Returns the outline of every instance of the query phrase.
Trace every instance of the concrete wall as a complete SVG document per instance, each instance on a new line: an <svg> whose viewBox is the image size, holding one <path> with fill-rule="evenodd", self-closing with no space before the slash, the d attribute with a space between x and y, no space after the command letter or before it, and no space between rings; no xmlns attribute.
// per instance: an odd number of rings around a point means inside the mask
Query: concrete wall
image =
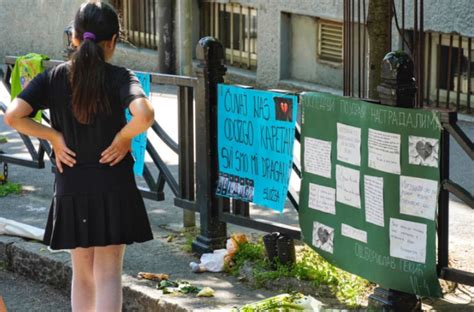
<svg viewBox="0 0 474 312"><path fill-rule="evenodd" d="M317 50L316 34L317 28L316 18L343 21L343 0L233 0L232 2L255 7L258 11L258 63L256 72L248 72L243 80L249 80L248 76L255 75L256 86L269 87L276 87L289 82L293 85L299 81L317 84L314 89L326 86L338 89L342 88L342 67L318 61L314 56ZM473 0L424 0L425 30L445 32L457 32L465 36L474 37L474 9ZM407 21L413 22L413 0L406 0L405 9L406 14L407 28L411 28ZM394 25L392 46L394 50L400 48L400 39ZM395 0L398 10L399 21L401 22L401 0ZM238 76L239 72L231 71L233 79ZM225 3L230 1L221 0L216 2ZM199 12L195 12L195 18L199 17ZM311 85L301 83L307 87Z"/></svg>
<svg viewBox="0 0 474 312"><path fill-rule="evenodd" d="M318 33L319 25L318 20L312 17L294 14L290 14L290 39L289 50L290 54L288 58L282 55L282 64L285 64L285 59L288 59L289 69L288 78L298 80L317 83L326 86L337 88L343 88L343 63L328 62L320 59L317 55L318 41Z"/></svg>
<svg viewBox="0 0 474 312"><path fill-rule="evenodd" d="M67 1L63 0L0 0L0 60L3 60L5 55L22 55L32 52L45 54L56 59L61 59L64 48L63 34L65 29L73 19L76 12L83 0L71 0Z"/></svg>
<svg viewBox="0 0 474 312"><path fill-rule="evenodd" d="M263 87L277 87L281 80L298 80L331 85L342 86L342 69L322 63L317 63L315 59L316 51L316 29L311 26L314 22L316 17L327 19L342 21L343 11L342 0L237 0L232 2L255 7L258 11L257 19L258 27L257 33L258 39L257 49L258 59L257 69L254 73L257 85ZM199 12L195 12L194 17L198 18ZM250 71L246 76L253 75ZM298 28L303 25L303 29ZM238 74L233 72L233 76Z"/></svg>
<svg viewBox="0 0 474 312"><path fill-rule="evenodd" d="M425 31L431 31L448 33L455 32L465 36L474 37L474 2L471 0L424 0L424 27ZM405 0L405 12L407 21L413 21L413 17L414 7L413 0ZM401 1L396 1L399 13L401 17ZM409 25L409 28L413 29L413 25Z"/></svg>
<svg viewBox="0 0 474 312"><path fill-rule="evenodd" d="M77 10L84 1L79 0L0 0L0 60L3 60L6 55L23 55L32 52L44 54L53 59L63 59L63 52L65 45L63 34L66 27L71 23ZM115 64L138 70L147 71L156 71L157 63L157 53L151 50L135 48L125 44L119 44L114 57L111 62Z"/></svg>

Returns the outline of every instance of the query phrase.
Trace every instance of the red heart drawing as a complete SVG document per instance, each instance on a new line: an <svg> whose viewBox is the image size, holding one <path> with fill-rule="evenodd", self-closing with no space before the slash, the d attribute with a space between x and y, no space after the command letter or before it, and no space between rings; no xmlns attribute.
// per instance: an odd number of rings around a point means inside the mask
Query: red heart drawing
<svg viewBox="0 0 474 312"><path fill-rule="evenodd" d="M280 105L281 110L286 114L288 110L288 104L283 102L281 102Z"/></svg>

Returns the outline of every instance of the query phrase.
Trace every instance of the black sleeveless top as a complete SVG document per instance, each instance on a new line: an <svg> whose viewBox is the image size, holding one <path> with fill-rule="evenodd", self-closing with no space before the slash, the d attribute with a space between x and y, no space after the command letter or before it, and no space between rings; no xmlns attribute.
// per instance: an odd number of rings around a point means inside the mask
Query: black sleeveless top
<svg viewBox="0 0 474 312"><path fill-rule="evenodd" d="M63 134L67 146L76 153L77 165L98 163L101 154L111 143L115 136L126 123L125 110L133 100L146 96L139 81L133 72L125 68L106 63L106 82L108 99L111 106L111 114L103 113L96 115L92 123L86 125L79 123L73 115L71 106L72 92L68 76L71 66L71 62L65 62L36 76L18 96L25 101L33 108L32 117L36 114L38 110L50 109L51 126ZM131 160L130 153L127 157Z"/></svg>

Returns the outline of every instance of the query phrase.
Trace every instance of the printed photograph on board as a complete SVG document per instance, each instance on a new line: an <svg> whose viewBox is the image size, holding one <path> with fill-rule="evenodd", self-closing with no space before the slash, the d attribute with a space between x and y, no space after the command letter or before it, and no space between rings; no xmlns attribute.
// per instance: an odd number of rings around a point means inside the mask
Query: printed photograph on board
<svg viewBox="0 0 474 312"><path fill-rule="evenodd" d="M314 222L313 225L313 233L312 242L315 247L330 253L331 253L332 255L333 251L334 229L330 227L318 222Z"/></svg>
<svg viewBox="0 0 474 312"><path fill-rule="evenodd" d="M289 98L278 97L274 97L275 106L276 120L284 121L288 121L290 122L294 119L292 119L293 113L293 103L291 99Z"/></svg>
<svg viewBox="0 0 474 312"><path fill-rule="evenodd" d="M414 136L409 136L409 164L416 165L426 166L438 168L439 141L440 140L430 138Z"/></svg>

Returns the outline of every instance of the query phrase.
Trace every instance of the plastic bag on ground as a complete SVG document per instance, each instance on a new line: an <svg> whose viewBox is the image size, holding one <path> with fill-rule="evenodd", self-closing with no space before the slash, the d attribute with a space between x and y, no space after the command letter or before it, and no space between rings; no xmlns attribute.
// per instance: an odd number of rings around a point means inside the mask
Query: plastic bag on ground
<svg viewBox="0 0 474 312"><path fill-rule="evenodd" d="M224 269L224 258L227 254L227 250L225 249L220 249L216 250L212 253L206 253L201 256L200 261L200 265L210 272L222 272Z"/></svg>

